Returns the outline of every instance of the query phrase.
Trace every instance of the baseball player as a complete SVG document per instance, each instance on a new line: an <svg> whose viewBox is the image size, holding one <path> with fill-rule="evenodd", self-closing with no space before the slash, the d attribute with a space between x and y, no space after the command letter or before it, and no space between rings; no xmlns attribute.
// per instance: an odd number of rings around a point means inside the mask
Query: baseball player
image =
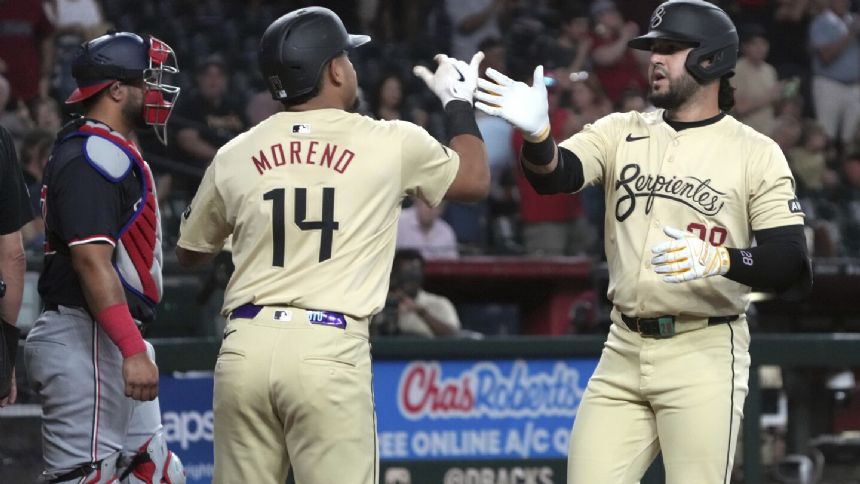
<svg viewBox="0 0 860 484"><path fill-rule="evenodd" d="M177 251L180 263L189 267L207 262L218 254L226 237L232 234L232 257L236 268L226 289L223 314L229 318L214 374L215 454L214 483L283 484L291 467L296 483L378 483L378 460L368 335L369 318L383 307L387 293L401 202L408 195L417 195L435 207L443 198L470 201L486 196L490 183L485 148L475 121L472 104L482 53L476 54L469 64L439 54L435 74L422 66L415 71L443 102L452 136L449 147L443 146L421 128L403 121L378 121L350 112L357 99L357 78L347 53L370 40L369 36L348 34L339 18L327 8L311 7L290 12L272 23L261 37L259 64L274 99L282 102L287 110L273 115L219 149L182 221Z"/></svg>
<svg viewBox="0 0 860 484"><path fill-rule="evenodd" d="M628 42L632 48L650 51L649 78L650 101L660 109L652 113L612 113L556 146L549 134L546 91L539 66L530 87L488 69L489 80L480 79L476 108L508 120L527 137L520 157L530 182L540 194L575 192L590 184L602 184L606 196L605 245L610 278L608 296L614 306L610 315L613 323L599 363L578 410L569 447L568 483L637 483L658 452L662 451L668 484L728 483L748 380L750 336L744 315L751 287L772 289L787 296L807 291L812 281L803 232L803 214L794 194L794 182L783 154L774 142L726 114L734 102L729 80L737 58L738 36L731 20L718 6L699 0L674 0L660 4L651 17L649 32Z"/></svg>
<svg viewBox="0 0 860 484"><path fill-rule="evenodd" d="M46 229L45 260L38 287L45 308L26 339L25 354L29 377L42 402L43 420L44 480L53 483L185 483L180 461L168 450L162 430L158 400L158 374L152 346L143 340L138 326L151 320L162 293L161 266L161 228L152 175L135 144L127 139L133 129L151 124L160 140L166 140L166 125L179 89L166 83L165 74L177 72L173 49L156 38L121 32L108 34L82 44L71 67L78 86L66 102L82 104L85 115L61 128L44 173L41 200Z"/></svg>
<svg viewBox="0 0 860 484"><path fill-rule="evenodd" d="M6 128L0 126L0 407L15 403L17 396L15 372L16 356L19 340L19 332L17 322L22 301L26 260L22 241L21 228L33 218L28 195L28 191L24 181L12 137Z"/></svg>

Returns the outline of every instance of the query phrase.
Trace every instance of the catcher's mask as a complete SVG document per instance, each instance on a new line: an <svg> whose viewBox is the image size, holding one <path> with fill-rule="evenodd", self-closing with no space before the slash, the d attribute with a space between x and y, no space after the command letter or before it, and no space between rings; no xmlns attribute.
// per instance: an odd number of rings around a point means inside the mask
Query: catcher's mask
<svg viewBox="0 0 860 484"><path fill-rule="evenodd" d="M152 126L158 138L163 144L167 144L166 126L180 92L180 87L166 83L165 74L175 74L179 72L175 53L168 44L152 36L142 37L130 32L117 32L104 35L82 44L73 60L72 73L77 83L78 87L65 102L71 104L85 100L118 81L127 82L142 82L144 90L144 104L142 116L146 124Z"/></svg>

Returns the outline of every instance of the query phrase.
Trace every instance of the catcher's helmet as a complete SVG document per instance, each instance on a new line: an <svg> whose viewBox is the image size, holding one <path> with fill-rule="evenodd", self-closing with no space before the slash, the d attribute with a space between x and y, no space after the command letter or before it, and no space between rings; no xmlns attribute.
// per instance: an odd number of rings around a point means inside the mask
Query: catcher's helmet
<svg viewBox="0 0 860 484"><path fill-rule="evenodd" d="M81 44L72 62L72 73L78 87L64 102L71 104L86 100L117 81L134 82L142 82L144 90L144 106L142 116L147 124L153 126L159 139L166 144L166 125L181 88L165 83L164 74L174 74L178 72L175 54L170 46L154 37L149 36L145 38L131 32L112 32Z"/></svg>
<svg viewBox="0 0 860 484"><path fill-rule="evenodd" d="M736 28L729 16L721 9L715 5L702 0L671 0L660 4L651 16L649 32L628 42L629 47L640 50L650 50L655 39L665 39L693 44L694 48L688 55L685 64L688 71L695 77L704 81L714 80L732 72L737 60L739 40ZM707 67L701 66L704 59L710 59L711 63Z"/></svg>
<svg viewBox="0 0 860 484"><path fill-rule="evenodd" d="M322 70L326 63L346 51L370 41L370 36L348 34L340 18L331 10L320 7L308 7L291 12L276 20L267 28L262 37L259 49L259 66L274 100L284 101L297 98L313 91L319 81Z"/></svg>

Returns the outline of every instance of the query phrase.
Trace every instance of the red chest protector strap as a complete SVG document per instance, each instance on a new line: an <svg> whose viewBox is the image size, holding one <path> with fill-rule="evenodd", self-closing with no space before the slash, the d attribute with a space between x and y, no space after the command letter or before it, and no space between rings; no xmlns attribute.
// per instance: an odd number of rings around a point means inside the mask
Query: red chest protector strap
<svg viewBox="0 0 860 484"><path fill-rule="evenodd" d="M124 151L132 162L131 169L136 172L141 183L141 197L135 204L135 212L123 226L118 234L114 265L125 288L142 299L148 306L154 306L160 301L162 293L161 266L162 265L160 220L152 173L149 167L134 144L107 129L88 123L81 126L76 135L85 137L96 136L109 141Z"/></svg>

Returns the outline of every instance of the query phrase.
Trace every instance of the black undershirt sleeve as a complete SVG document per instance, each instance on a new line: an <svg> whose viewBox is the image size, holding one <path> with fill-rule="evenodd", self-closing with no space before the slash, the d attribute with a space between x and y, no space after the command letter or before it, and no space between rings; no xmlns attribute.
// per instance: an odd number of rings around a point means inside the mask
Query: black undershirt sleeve
<svg viewBox="0 0 860 484"><path fill-rule="evenodd" d="M522 168L526 178L538 194L545 195L560 193L572 193L581 189L584 184L584 176L582 162L574 153L567 149L558 147L558 162L554 171L547 174L539 174L532 171L523 165ZM523 146L521 160L526 160L535 165L548 164L552 157L552 151L547 152L547 145L550 150L556 149L554 142L548 137L549 142L533 143L525 142ZM549 152L549 161L544 160Z"/></svg>
<svg viewBox="0 0 860 484"><path fill-rule="evenodd" d="M742 284L757 288L776 291L784 299L791 300L805 298L812 286L812 272L802 225L792 225L754 231L757 247L741 249L728 248L730 259L730 268L725 277Z"/></svg>
<svg viewBox="0 0 860 484"><path fill-rule="evenodd" d="M13 139L5 128L0 127L0 236L16 232L33 218L29 197L17 156Z"/></svg>

